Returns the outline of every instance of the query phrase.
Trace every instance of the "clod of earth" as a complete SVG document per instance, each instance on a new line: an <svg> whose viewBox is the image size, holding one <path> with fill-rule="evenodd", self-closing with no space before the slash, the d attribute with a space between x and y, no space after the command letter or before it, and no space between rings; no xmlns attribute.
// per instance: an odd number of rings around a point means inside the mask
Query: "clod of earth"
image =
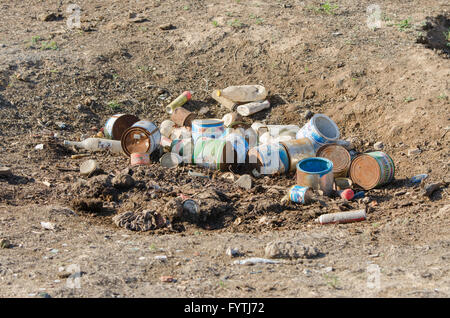
<svg viewBox="0 0 450 318"><path fill-rule="evenodd" d="M117 226L133 231L139 231L143 232L157 229L165 227L170 223L162 216L157 212L150 210L145 210L141 212L132 212L130 211L122 213L113 217L113 221Z"/></svg>
<svg viewBox="0 0 450 318"><path fill-rule="evenodd" d="M72 207L77 211L92 213L98 213L102 212L103 208L103 201L98 199L74 199L72 202Z"/></svg>
<svg viewBox="0 0 450 318"><path fill-rule="evenodd" d="M269 258L285 258L289 259L306 258L312 258L316 257L320 254L319 250L315 247L305 245L300 242L296 242L286 241L287 242L279 241L274 242L269 242L265 248L265 256Z"/></svg>

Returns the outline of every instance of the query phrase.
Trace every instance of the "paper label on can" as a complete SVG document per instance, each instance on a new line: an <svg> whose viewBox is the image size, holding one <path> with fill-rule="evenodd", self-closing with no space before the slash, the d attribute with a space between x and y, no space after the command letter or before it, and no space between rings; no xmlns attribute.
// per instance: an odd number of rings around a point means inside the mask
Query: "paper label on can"
<svg viewBox="0 0 450 318"><path fill-rule="evenodd" d="M289 194L290 200L297 203L305 203L305 195L306 191L310 188L306 187L298 186L294 186L290 189Z"/></svg>
<svg viewBox="0 0 450 318"><path fill-rule="evenodd" d="M283 146L281 146L278 144L265 144L267 145L262 145L258 147L258 153L259 153L262 165L260 172L262 174L267 174L282 173L286 172L289 166L289 162L287 154Z"/></svg>
<svg viewBox="0 0 450 318"><path fill-rule="evenodd" d="M329 141L329 140L317 133L316 129L314 128L312 124L312 120L311 120L299 130L296 136L296 139L307 138L312 142L315 151L316 151L322 146L330 142Z"/></svg>
<svg viewBox="0 0 450 318"><path fill-rule="evenodd" d="M394 177L395 172L395 168L394 164L392 160L388 155L383 152L372 152L367 154L371 156L378 162L378 163L380 167L380 173L381 171L380 179L378 185L382 185L387 183L391 181Z"/></svg>

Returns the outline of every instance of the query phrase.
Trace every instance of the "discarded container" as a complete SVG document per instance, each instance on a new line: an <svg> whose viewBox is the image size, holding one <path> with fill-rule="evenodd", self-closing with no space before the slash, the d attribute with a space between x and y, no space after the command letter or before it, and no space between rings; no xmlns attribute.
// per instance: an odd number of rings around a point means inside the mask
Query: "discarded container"
<svg viewBox="0 0 450 318"><path fill-rule="evenodd" d="M237 105L234 101L230 100L229 99L222 96L219 90L214 90L212 93L212 98L216 100L218 102L224 107L230 110L230 111L234 111Z"/></svg>
<svg viewBox="0 0 450 318"><path fill-rule="evenodd" d="M197 114L193 113L182 107L177 107L173 112L171 116L171 120L178 126L180 127L185 126L191 126L192 120L196 119Z"/></svg>
<svg viewBox="0 0 450 318"><path fill-rule="evenodd" d="M288 194L291 201L298 203L307 204L311 202L313 197L313 193L311 189L308 187L304 187L296 185L292 187L289 190Z"/></svg>
<svg viewBox="0 0 450 318"><path fill-rule="evenodd" d="M96 138L88 138L80 142L64 140L64 146L74 146L78 148L82 148L90 151L94 151L109 150L114 153L118 153L122 152L121 142L115 140Z"/></svg>
<svg viewBox="0 0 450 318"><path fill-rule="evenodd" d="M358 191L360 192L355 193L353 199L353 200L360 199L361 199L365 197L365 192L363 191Z"/></svg>
<svg viewBox="0 0 450 318"><path fill-rule="evenodd" d="M268 125L266 126L268 130L273 137L284 136L291 136L295 138L297 133L300 129L300 127L296 125Z"/></svg>
<svg viewBox="0 0 450 318"><path fill-rule="evenodd" d="M245 138L244 136L240 135L237 133L232 132L224 136L223 139L231 143L231 144L235 150L237 155L237 162L238 164L242 164L246 163L247 155L249 148L248 143Z"/></svg>
<svg viewBox="0 0 450 318"><path fill-rule="evenodd" d="M328 116L321 114L316 114L297 132L296 139L306 138L310 139L313 144L315 152L322 146L326 144L332 143L338 139L340 135L339 129L335 123Z"/></svg>
<svg viewBox="0 0 450 318"><path fill-rule="evenodd" d="M335 178L335 184L336 190L343 190L351 188L352 184L353 184L350 178Z"/></svg>
<svg viewBox="0 0 450 318"><path fill-rule="evenodd" d="M254 122L251 126L252 129L260 136L267 132L269 132L267 125L259 122Z"/></svg>
<svg viewBox="0 0 450 318"><path fill-rule="evenodd" d="M195 145L198 138L202 137L215 138L219 138L224 132L224 122L219 119L197 119L192 121L192 137Z"/></svg>
<svg viewBox="0 0 450 318"><path fill-rule="evenodd" d="M130 156L130 164L131 166L140 165L149 165L150 163L150 155L147 153L132 153Z"/></svg>
<svg viewBox="0 0 450 318"><path fill-rule="evenodd" d="M264 100L267 96L267 91L265 87L260 85L243 85L239 86L230 86L224 89L219 91L220 96L222 96L232 101L237 102L243 103L248 102L259 101Z"/></svg>
<svg viewBox="0 0 450 318"><path fill-rule="evenodd" d="M264 101L254 102L238 106L236 110L241 116L249 116L253 114L268 108L270 107L270 102L267 100Z"/></svg>
<svg viewBox="0 0 450 318"><path fill-rule="evenodd" d="M333 185L334 179L332 170L333 168L333 163L329 160L325 158L314 157L301 160L297 165L297 185L306 187L310 187L315 190L322 190L324 194L328 196L332 193L333 189Z"/></svg>
<svg viewBox="0 0 450 318"><path fill-rule="evenodd" d="M249 128L245 130L244 135L249 147L249 149L254 147L257 146L258 142L258 136L256 132L251 128Z"/></svg>
<svg viewBox="0 0 450 318"><path fill-rule="evenodd" d="M165 120L161 123L160 127L160 131L161 135L166 137L170 138L171 135L175 127L175 123L171 120Z"/></svg>
<svg viewBox="0 0 450 318"><path fill-rule="evenodd" d="M262 144L276 143L277 142L273 142L273 139L270 133L268 132L264 133L259 137L259 143Z"/></svg>
<svg viewBox="0 0 450 318"><path fill-rule="evenodd" d="M105 124L103 132L106 138L116 140L121 140L122 135L124 131L130 127L135 123L139 121L139 118L133 115L129 114L115 114L108 119Z"/></svg>
<svg viewBox="0 0 450 318"><path fill-rule="evenodd" d="M283 144L277 143L272 143L270 144L260 145L249 150L248 154L249 158L249 163L255 165L259 173L266 175L269 174L281 174L285 173L289 171L289 158L286 149Z"/></svg>
<svg viewBox="0 0 450 318"><path fill-rule="evenodd" d="M335 213L325 214L316 219L315 222L322 224L328 224L345 223L356 222L366 220L366 213L364 209L361 210Z"/></svg>
<svg viewBox="0 0 450 318"><path fill-rule="evenodd" d="M329 144L320 147L317 151L316 156L326 158L333 162L333 173L335 178L346 177L350 168L351 162L351 157L348 151L342 146L335 144Z"/></svg>
<svg viewBox="0 0 450 318"><path fill-rule="evenodd" d="M234 123L239 122L243 119L241 117L238 113L232 112L234 113L227 113L227 114L223 116L222 121L224 122L224 126L227 127L233 126L231 125Z"/></svg>
<svg viewBox="0 0 450 318"><path fill-rule="evenodd" d="M88 176L95 172L98 168L98 163L94 160L87 160L80 165L80 174L84 176Z"/></svg>
<svg viewBox="0 0 450 318"><path fill-rule="evenodd" d="M165 153L160 159L160 163L162 167L168 168L172 168L176 167L183 162L183 158L177 154L176 153L168 152L170 153Z"/></svg>
<svg viewBox="0 0 450 318"><path fill-rule="evenodd" d="M350 177L354 183L366 190L372 189L390 182L394 179L395 171L395 166L391 157L385 153L377 151L379 152L372 152L358 155L352 162L350 169Z"/></svg>
<svg viewBox="0 0 450 318"><path fill-rule="evenodd" d="M421 181L426 179L427 177L428 179L428 174L420 174L418 175L417 175L411 178L410 181L413 183L420 183Z"/></svg>
<svg viewBox="0 0 450 318"><path fill-rule="evenodd" d="M234 165L237 160L237 155L232 144L228 141L221 139L214 139L206 137L202 137L197 140L194 149L194 163L200 166L205 167L211 169L216 169L226 171L230 165Z"/></svg>
<svg viewBox="0 0 450 318"><path fill-rule="evenodd" d="M285 147L287 151L289 158L289 171L296 171L298 162L306 158L314 157L315 155L314 149L312 144L310 140L306 138L291 140L285 142L281 142Z"/></svg>
<svg viewBox="0 0 450 318"><path fill-rule="evenodd" d="M171 139L164 136L161 136L161 138L160 145L165 148L170 148L172 143L172 140Z"/></svg>
<svg viewBox="0 0 450 318"><path fill-rule="evenodd" d="M161 134L157 126L152 122L147 120L143 120L134 124L123 133L121 141L122 148L126 155L130 156L131 153L147 153L151 154L159 145L161 140Z"/></svg>
<svg viewBox="0 0 450 318"><path fill-rule="evenodd" d="M177 139L184 139L191 138L192 136L192 132L190 127L178 127L180 128L175 128L172 132L170 136L170 139L174 140Z"/></svg>
<svg viewBox="0 0 450 318"><path fill-rule="evenodd" d="M177 139L172 141L171 148L171 152L175 153L182 157L183 161L184 162L189 164L193 162L194 145L192 139L190 138L188 139Z"/></svg>
<svg viewBox="0 0 450 318"><path fill-rule="evenodd" d="M173 101L166 107L166 112L170 114L172 114L175 109L182 106L188 101L191 99L191 92L187 91L185 91Z"/></svg>

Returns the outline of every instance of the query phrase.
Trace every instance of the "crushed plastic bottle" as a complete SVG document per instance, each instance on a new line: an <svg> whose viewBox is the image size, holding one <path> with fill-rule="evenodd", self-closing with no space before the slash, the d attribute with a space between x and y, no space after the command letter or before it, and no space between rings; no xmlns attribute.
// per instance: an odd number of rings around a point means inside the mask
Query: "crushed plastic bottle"
<svg viewBox="0 0 450 318"><path fill-rule="evenodd" d="M230 86L222 90L219 90L217 94L235 102L242 102L240 103L249 102L260 101L265 99L267 95L267 91L265 87L260 85L243 85L241 86Z"/></svg>
<svg viewBox="0 0 450 318"><path fill-rule="evenodd" d="M104 139L98 138L88 138L80 142L64 140L64 146L74 146L78 148L82 148L91 151L109 150L114 153L118 153L122 152L121 141L117 140Z"/></svg>

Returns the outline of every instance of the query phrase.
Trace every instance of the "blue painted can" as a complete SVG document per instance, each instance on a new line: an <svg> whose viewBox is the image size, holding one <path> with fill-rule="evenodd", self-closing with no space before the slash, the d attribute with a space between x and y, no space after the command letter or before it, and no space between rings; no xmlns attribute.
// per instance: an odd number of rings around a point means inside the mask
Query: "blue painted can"
<svg viewBox="0 0 450 318"><path fill-rule="evenodd" d="M290 200L296 203L298 203L305 204L310 203L312 196L312 190L308 187L304 187L296 185L292 187L291 187L289 191L289 196Z"/></svg>
<svg viewBox="0 0 450 318"><path fill-rule="evenodd" d="M309 120L307 124L302 127L296 134L296 139L307 138L312 142L315 153L322 146L326 144L333 143L340 137L340 133L338 128L334 121L327 116L322 114L316 114Z"/></svg>
<svg viewBox="0 0 450 318"><path fill-rule="evenodd" d="M325 195L330 195L333 190L334 177L333 172L333 162L325 158L317 157L312 157L301 160L297 165L297 185L305 187L309 187L315 190L322 190Z"/></svg>

